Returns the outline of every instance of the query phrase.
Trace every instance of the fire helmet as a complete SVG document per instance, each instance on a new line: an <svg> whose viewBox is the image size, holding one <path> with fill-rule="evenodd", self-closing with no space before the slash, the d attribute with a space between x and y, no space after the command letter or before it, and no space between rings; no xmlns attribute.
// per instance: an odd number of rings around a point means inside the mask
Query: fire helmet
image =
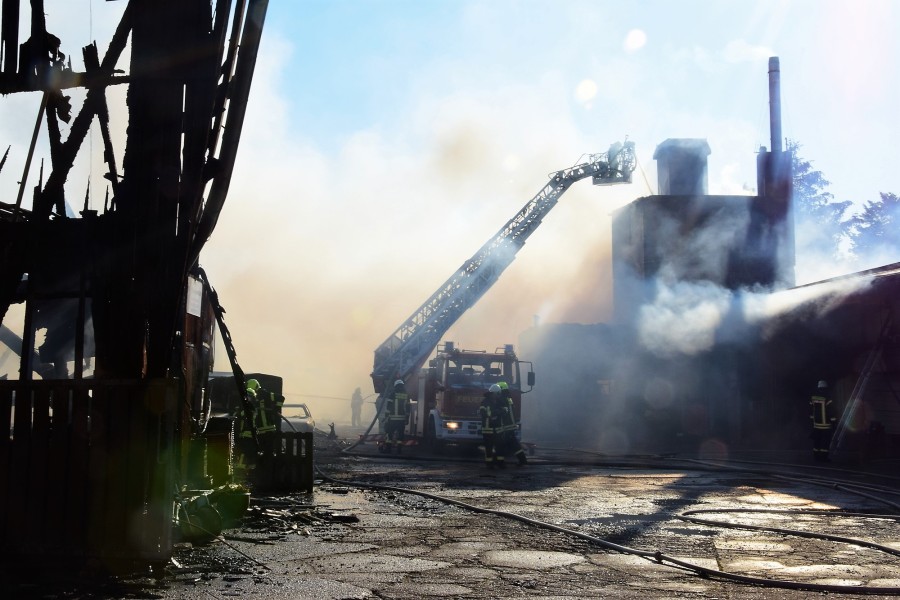
<svg viewBox="0 0 900 600"><path fill-rule="evenodd" d="M504 381L500 381L497 385L503 390L508 390L509 388L508 384Z"/></svg>
<svg viewBox="0 0 900 600"><path fill-rule="evenodd" d="M489 392L494 393L498 393L501 391L501 387L497 384L492 384L489 389Z"/></svg>
<svg viewBox="0 0 900 600"><path fill-rule="evenodd" d="M821 389L822 388L827 388L827 382L824 380L819 380L818 383L817 388Z"/></svg>
<svg viewBox="0 0 900 600"><path fill-rule="evenodd" d="M394 383L394 387L404 386L405 385L403 380L401 379L397 379Z"/></svg>
<svg viewBox="0 0 900 600"><path fill-rule="evenodd" d="M255 379L251 378L251 379L247 380L247 384L246 386L249 391L251 391L255 392L256 391L261 387L259 382Z"/></svg>

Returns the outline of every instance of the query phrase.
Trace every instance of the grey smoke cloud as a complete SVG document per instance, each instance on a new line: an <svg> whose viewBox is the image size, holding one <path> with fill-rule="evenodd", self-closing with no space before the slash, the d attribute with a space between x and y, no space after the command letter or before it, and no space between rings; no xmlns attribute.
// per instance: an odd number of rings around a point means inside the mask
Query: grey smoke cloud
<svg viewBox="0 0 900 600"><path fill-rule="evenodd" d="M228 202L201 260L227 311L226 317L244 370L276 372L284 377L286 391L306 395L346 397L348 402L311 400L319 419L347 419L352 389L371 390L370 372L375 348L546 183L549 173L575 163L580 154L603 151L624 133L617 131L598 141L580 131L563 96L564 110L543 96L504 86L484 92L417 98L409 120L390 128L375 124L337 142L334 154L301 135L288 135L284 123L291 120L288 99L281 95L278 83L289 55L287 43L273 38L255 76L250 109ZM595 188L586 180L569 190L496 284L444 337L464 347L490 349L516 341L520 332L531 326L535 315L546 321L599 321L609 318L609 213L635 196L634 186ZM227 368L225 357L219 353L218 368Z"/></svg>

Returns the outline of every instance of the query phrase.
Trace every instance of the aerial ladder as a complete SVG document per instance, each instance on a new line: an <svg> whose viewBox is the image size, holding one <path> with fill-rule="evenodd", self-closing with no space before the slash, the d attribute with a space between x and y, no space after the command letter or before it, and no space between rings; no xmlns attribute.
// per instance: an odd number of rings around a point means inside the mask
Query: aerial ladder
<svg viewBox="0 0 900 600"><path fill-rule="evenodd" d="M588 155L587 161L550 174L548 183L532 198L493 236L444 283L376 349L372 376L375 392L381 394L396 379L406 380L421 367L444 335L468 308L473 306L496 281L513 260L528 238L537 228L565 191L576 182L591 176L595 185L607 185L630 182L636 163L633 141L615 142L607 152Z"/></svg>

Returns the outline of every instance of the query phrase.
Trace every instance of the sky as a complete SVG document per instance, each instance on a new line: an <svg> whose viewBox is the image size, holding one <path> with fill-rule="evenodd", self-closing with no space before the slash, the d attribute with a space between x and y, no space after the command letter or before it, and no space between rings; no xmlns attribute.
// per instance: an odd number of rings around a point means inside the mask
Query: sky
<svg viewBox="0 0 900 600"><path fill-rule="evenodd" d="M610 214L628 202L657 192L654 149L667 138L705 138L709 144L709 193L755 195L756 152L769 141L768 58L780 58L783 135L802 144L801 155L826 176L835 200L872 201L882 192L900 193L895 143L900 137L900 43L896 34L900 5L890 0L678 0L518 0L271 0L237 163L225 209L200 259L221 299L242 368L283 375L288 401L308 401L320 423L349 419L349 396L356 386L368 397L374 349L547 182L548 175L626 138L635 142L639 165L631 185L593 188L588 180L570 188L501 279L444 337L463 347L489 349L511 342L536 322L603 322L611 313ZM91 38L104 45L125 3L94 0L47 6L48 25L74 57ZM36 98L0 98L0 136L28 142L37 105ZM798 257L798 282L813 281L853 269L811 255ZM20 178L23 158L20 150L0 175L4 190ZM124 133L124 112L113 111L113 130ZM101 191L103 169L91 166L89 177ZM228 360L220 349L216 368L227 371ZM92 134L94 149L101 154L98 133ZM98 190L90 202L103 204Z"/></svg>

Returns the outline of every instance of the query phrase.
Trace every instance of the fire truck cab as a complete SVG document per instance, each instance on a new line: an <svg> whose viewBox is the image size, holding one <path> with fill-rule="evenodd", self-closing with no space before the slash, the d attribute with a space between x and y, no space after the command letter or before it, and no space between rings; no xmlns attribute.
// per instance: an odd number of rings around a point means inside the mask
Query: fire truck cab
<svg viewBox="0 0 900 600"><path fill-rule="evenodd" d="M511 344L491 352L458 349L452 341L438 346L435 357L429 361L428 366L419 370L412 387L415 400L411 403L409 429L411 435L436 450L447 444L476 444L482 441L479 408L485 393L492 385L502 381L507 383L513 400L515 421L520 424L522 394L531 391L536 381L531 362L519 361ZM521 365L529 365L524 386L520 374Z"/></svg>

